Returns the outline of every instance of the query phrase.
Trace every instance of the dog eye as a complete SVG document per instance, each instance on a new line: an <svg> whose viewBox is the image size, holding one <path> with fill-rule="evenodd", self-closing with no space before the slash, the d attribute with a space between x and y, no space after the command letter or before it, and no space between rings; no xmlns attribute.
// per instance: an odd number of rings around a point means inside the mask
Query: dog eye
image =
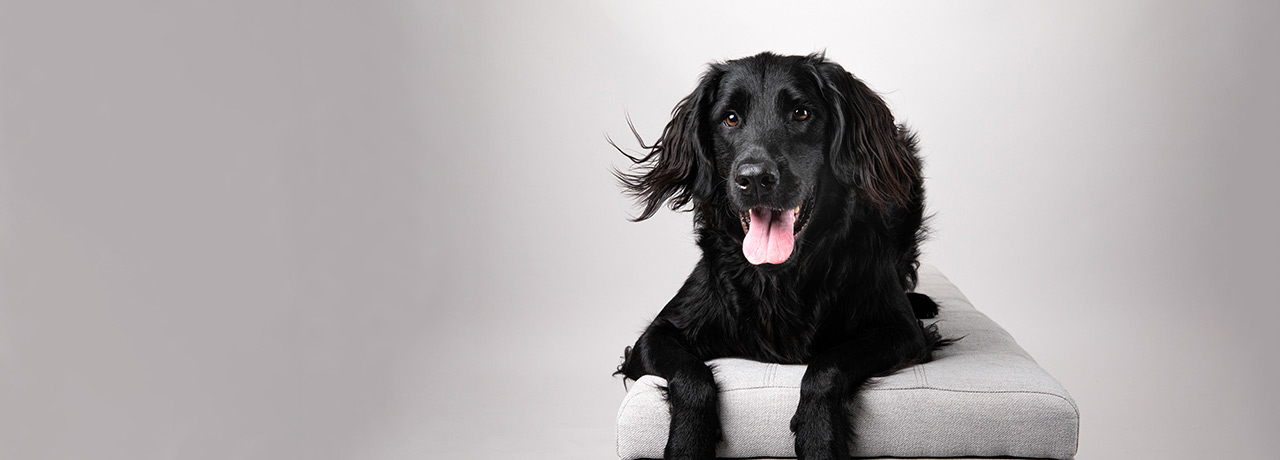
<svg viewBox="0 0 1280 460"><path fill-rule="evenodd" d="M725 117L724 122L727 126L731 127L735 127L740 123L740 119L735 112L730 111Z"/></svg>
<svg viewBox="0 0 1280 460"><path fill-rule="evenodd" d="M808 119L810 115L810 113L807 109L803 108L796 108L792 114L793 119L797 121L804 121Z"/></svg>

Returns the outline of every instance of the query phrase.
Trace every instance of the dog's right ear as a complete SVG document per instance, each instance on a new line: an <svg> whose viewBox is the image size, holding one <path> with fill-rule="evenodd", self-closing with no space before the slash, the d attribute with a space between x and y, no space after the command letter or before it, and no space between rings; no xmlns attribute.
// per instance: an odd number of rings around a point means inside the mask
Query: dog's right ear
<svg viewBox="0 0 1280 460"><path fill-rule="evenodd" d="M672 118L665 127L659 139L651 145L646 145L628 119L628 123L640 146L649 152L640 158L628 154L609 139L610 143L633 162L632 172L625 172L614 169L614 173L628 194L634 197L643 207L641 214L631 220L638 221L652 217L663 203L669 203L670 209L679 210L689 203L706 201L712 195L715 185L715 175L708 124L709 116L724 69L719 65L714 65L703 75L697 88L678 103L672 112Z"/></svg>

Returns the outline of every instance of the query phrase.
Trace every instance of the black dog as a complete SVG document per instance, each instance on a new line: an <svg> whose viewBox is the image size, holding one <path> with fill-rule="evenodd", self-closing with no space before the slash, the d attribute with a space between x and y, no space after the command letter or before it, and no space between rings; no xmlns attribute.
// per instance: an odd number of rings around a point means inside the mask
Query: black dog
<svg viewBox="0 0 1280 460"><path fill-rule="evenodd" d="M721 357L740 357L769 362L809 364L802 382L799 406L791 422L800 459L848 458L852 435L845 406L868 380L930 359L932 351L948 342L916 319L936 316L938 306L926 296L914 293L920 243L924 234L921 166L913 134L898 125L880 97L836 63L821 55L785 56L766 53L710 66L695 91L677 105L661 136L641 158L633 157L635 172L615 172L629 192L644 206L638 221L651 217L665 202L677 210L691 206L703 256L681 289L627 352L617 372L632 380L650 373L665 378L672 419L665 458L713 458L720 435L716 385L705 361Z"/></svg>

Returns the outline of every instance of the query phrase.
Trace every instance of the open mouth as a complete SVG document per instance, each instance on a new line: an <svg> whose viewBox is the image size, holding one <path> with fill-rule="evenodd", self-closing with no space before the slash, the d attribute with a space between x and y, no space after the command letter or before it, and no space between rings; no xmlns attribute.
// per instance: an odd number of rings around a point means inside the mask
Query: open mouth
<svg viewBox="0 0 1280 460"><path fill-rule="evenodd" d="M755 207L739 215L746 236L743 241L743 253L748 261L753 265L785 263L794 251L795 237L801 233L809 218L811 203L807 200L804 204L790 209L779 209L764 207Z"/></svg>

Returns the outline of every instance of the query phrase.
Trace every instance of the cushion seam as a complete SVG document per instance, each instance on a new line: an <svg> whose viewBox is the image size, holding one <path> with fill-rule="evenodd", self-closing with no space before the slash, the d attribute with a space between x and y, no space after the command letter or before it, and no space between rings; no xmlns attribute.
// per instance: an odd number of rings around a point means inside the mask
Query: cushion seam
<svg viewBox="0 0 1280 460"><path fill-rule="evenodd" d="M863 391L893 391L916 390L930 390L963 393L996 394L1016 393L1025 394L1041 394L1054 396L1071 403L1070 399L1062 395L1046 391L1024 390L973 390L941 388L929 386L914 386L912 387L888 388L869 388ZM719 392L723 393L746 390L767 389L778 389L799 390L799 387L787 385L762 385L756 386L721 389Z"/></svg>
<svg viewBox="0 0 1280 460"><path fill-rule="evenodd" d="M1075 415L1077 428L1079 423L1079 409L1075 402L1070 398L1063 395L1045 391L1023 390L972 390L952 389L922 386L917 387L895 388L871 388L863 391L903 391L926 390L960 393L985 394L1017 394L1040 395L1050 396L1060 399L1068 404L1072 408ZM790 386L758 386L756 387L746 387L721 390L720 393L725 393L744 390L767 389L777 389L798 390L798 387Z"/></svg>

